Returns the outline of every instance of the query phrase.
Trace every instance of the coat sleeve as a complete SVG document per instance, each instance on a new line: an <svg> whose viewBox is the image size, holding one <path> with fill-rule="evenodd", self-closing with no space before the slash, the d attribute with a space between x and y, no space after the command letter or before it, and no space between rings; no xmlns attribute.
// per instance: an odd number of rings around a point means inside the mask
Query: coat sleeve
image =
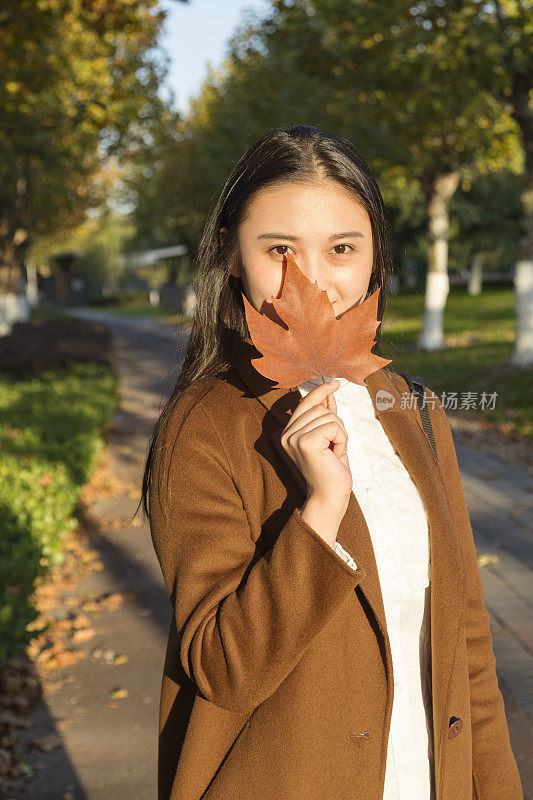
<svg viewBox="0 0 533 800"><path fill-rule="evenodd" d="M450 499L456 527L460 537L464 559L467 583L466 595L465 624L471 704L473 779L476 796L488 800L523 800L523 796L519 774L510 743L503 698L499 689L488 614L484 603L482 583L478 565L476 549L451 430L445 411L436 395L433 405L427 404L436 411L431 413L436 429L438 455Z"/></svg>
<svg viewBox="0 0 533 800"><path fill-rule="evenodd" d="M294 509L267 552L260 552L253 541L244 503L232 476L232 470L210 416L198 401L178 426L176 410L155 448L149 502L151 535L175 617L179 643L179 662L204 698L225 709L239 713L249 713L273 693L298 662L307 647L353 592L365 572L351 567Z"/></svg>

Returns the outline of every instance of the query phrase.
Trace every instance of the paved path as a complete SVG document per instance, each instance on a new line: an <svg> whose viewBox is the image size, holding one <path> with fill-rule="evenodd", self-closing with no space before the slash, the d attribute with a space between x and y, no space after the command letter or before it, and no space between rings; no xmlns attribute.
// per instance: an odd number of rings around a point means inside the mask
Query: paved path
<svg viewBox="0 0 533 800"><path fill-rule="evenodd" d="M147 525L116 528L117 519L125 522L133 515L138 501L127 494L98 500L90 511L101 519L101 529L93 541L106 568L86 577L78 589L82 596L118 591L134 593L118 610L101 613L92 621L98 636L86 645L89 652L96 648L128 655L128 662L110 667L103 658L87 658L64 670L68 678L38 706L32 717L44 731L59 732L63 745L45 756L36 800L120 800L129 796L141 800L156 799L157 714L160 685L170 610ZM533 541L532 478L521 470L514 469L458 441L457 450L478 551L480 558L486 605L490 615L499 680L504 695L513 746L524 784L525 800L533 800L533 771L530 760L533 749ZM168 325L151 319L110 318L103 312L77 310L75 315L110 321L115 337L120 373L121 410L117 414L109 452L119 476L137 488L140 484L148 438L162 401L175 381L186 335L176 335ZM107 696L113 687L126 688L129 696L111 703Z"/></svg>

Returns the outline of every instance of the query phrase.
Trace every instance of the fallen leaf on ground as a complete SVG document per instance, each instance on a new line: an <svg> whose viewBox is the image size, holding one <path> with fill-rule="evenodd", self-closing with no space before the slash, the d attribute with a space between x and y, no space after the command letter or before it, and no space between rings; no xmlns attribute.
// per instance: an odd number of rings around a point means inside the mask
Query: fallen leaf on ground
<svg viewBox="0 0 533 800"><path fill-rule="evenodd" d="M84 629L80 629L73 632L71 639L75 644L79 644L94 638L96 632L91 628L86 628Z"/></svg>
<svg viewBox="0 0 533 800"><path fill-rule="evenodd" d="M123 688L118 688L110 691L109 695L110 699L122 699L128 696L128 690Z"/></svg>
<svg viewBox="0 0 533 800"><path fill-rule="evenodd" d="M499 556L490 554L482 554L478 556L478 566L483 567L488 566L494 564L499 564L500 560Z"/></svg>
<svg viewBox="0 0 533 800"><path fill-rule="evenodd" d="M50 752L55 749L62 744L62 739L56 734L51 734L37 739L33 742L38 748L44 752Z"/></svg>

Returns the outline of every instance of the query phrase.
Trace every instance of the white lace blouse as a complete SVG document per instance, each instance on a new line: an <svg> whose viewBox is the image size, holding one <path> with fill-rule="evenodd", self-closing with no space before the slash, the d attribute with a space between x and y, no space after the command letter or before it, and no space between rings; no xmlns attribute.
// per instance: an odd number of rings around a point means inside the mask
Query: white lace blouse
<svg viewBox="0 0 533 800"><path fill-rule="evenodd" d="M433 750L431 719L431 704L429 623L430 601L430 553L428 520L418 490L376 415L367 387L339 378L340 385L334 394L337 405L337 414L342 420L348 433L348 460L353 478L353 490L368 525L377 564L393 661L394 685L394 698L388 746L383 800L433 800ZM323 381L319 377L298 386L302 397ZM335 550L352 567L357 567L353 557L336 541Z"/></svg>

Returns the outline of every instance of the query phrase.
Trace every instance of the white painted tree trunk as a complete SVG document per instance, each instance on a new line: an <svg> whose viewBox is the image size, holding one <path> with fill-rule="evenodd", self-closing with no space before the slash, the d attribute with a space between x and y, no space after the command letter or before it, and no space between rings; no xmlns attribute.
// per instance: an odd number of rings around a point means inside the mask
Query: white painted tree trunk
<svg viewBox="0 0 533 800"><path fill-rule="evenodd" d="M533 366L533 259L518 261L514 282L515 289L516 327L515 346L511 361L515 366L528 367Z"/></svg>
<svg viewBox="0 0 533 800"><path fill-rule="evenodd" d="M425 301L422 330L418 342L419 347L426 350L434 350L444 347L443 330L444 313L449 289L449 280L447 272L428 271L426 280Z"/></svg>
<svg viewBox="0 0 533 800"><path fill-rule="evenodd" d="M524 164L523 181L520 193L522 213L520 222L521 230L519 253L514 281L515 289L515 311L516 315L515 342L511 363L516 366L532 368L533 364L533 117L530 100L531 88L527 81L516 82L512 97L512 114L522 130L524 147Z"/></svg>
<svg viewBox="0 0 533 800"><path fill-rule="evenodd" d="M26 296L30 307L34 308L39 304L37 270L35 264L31 263L26 265L26 273L27 277L26 290Z"/></svg>
<svg viewBox="0 0 533 800"><path fill-rule="evenodd" d="M25 321L29 319L29 305L25 294L5 293L7 294L0 294L0 336L5 336L10 334L14 323L20 321Z"/></svg>
<svg viewBox="0 0 533 800"><path fill-rule="evenodd" d="M483 262L484 258L482 253L476 253L473 258L471 270L468 282L468 294L472 296L479 296L482 290L483 274Z"/></svg>
<svg viewBox="0 0 533 800"><path fill-rule="evenodd" d="M450 288L448 274L449 210L449 203L459 183L461 173L453 172L436 175L430 185L426 187L429 238L428 251L428 267L422 328L418 341L418 347L425 350L435 350L444 347L443 327L445 306Z"/></svg>

